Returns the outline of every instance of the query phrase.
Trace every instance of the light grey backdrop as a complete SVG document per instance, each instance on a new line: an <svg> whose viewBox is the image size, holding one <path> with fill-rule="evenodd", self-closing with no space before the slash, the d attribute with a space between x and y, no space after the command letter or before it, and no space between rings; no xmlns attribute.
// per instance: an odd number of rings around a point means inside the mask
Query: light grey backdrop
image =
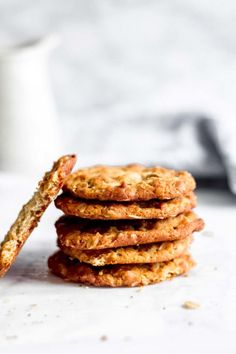
<svg viewBox="0 0 236 354"><path fill-rule="evenodd" d="M50 0L33 1L29 0L0 0L0 44L3 46L50 33L57 33L61 39L61 43L51 57L50 73L64 142L67 149L79 152L81 164L104 162L120 162L131 161L176 163L178 167L186 166L194 171L221 174L223 166L219 163L217 155L206 152L206 144L201 145L201 125L188 123L192 116L185 115L184 121L186 125L180 124L176 130L174 125L171 134L163 123L163 114L165 122L168 115L195 112L224 121L231 127L233 123L235 114L236 70L236 2L232 0L227 1L195 0L139 0L133 1L109 0ZM187 156L183 156L183 151L187 151ZM177 157L173 156L176 152L178 147Z"/></svg>

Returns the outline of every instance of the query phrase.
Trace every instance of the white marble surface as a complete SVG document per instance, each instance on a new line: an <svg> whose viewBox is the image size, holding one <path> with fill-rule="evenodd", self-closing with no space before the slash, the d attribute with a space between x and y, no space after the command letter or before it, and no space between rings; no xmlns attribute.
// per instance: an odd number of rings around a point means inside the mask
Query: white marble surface
<svg viewBox="0 0 236 354"><path fill-rule="evenodd" d="M150 353L219 353L235 353L236 317L236 301L235 251L236 247L235 228L236 199L225 192L208 192L200 191L198 212L206 221L206 230L197 236L192 246L192 252L199 265L185 278L180 277L169 282L146 287L142 290L136 289L94 289L66 283L48 273L46 259L55 249L56 236L53 225L59 213L52 205L46 212L38 228L29 239L14 265L5 278L0 280L0 352L17 354L22 353L63 353L67 351L98 354L113 353L137 354ZM0 231L2 236L14 218L19 208L32 192L34 181L0 174ZM183 309L181 305L188 300L200 303L200 308L193 310ZM100 340L103 335L108 336L106 341Z"/></svg>

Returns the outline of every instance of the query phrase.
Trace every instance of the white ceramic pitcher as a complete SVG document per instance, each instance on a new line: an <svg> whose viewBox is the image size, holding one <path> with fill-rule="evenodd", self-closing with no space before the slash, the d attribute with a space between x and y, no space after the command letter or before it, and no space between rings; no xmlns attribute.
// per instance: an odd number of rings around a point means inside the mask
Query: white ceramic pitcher
<svg viewBox="0 0 236 354"><path fill-rule="evenodd" d="M59 141L58 130L58 123L56 117L53 100L48 79L47 66L48 54L57 42L57 38L53 37L46 38L3 50L0 50L0 171L12 171L22 173L32 173L36 174L43 171L52 161L56 159L61 152L61 145Z"/></svg>

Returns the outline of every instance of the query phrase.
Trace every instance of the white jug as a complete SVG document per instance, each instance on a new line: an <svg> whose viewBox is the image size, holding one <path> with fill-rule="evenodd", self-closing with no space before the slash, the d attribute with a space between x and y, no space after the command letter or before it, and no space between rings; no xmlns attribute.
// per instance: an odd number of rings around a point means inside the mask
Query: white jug
<svg viewBox="0 0 236 354"><path fill-rule="evenodd" d="M0 50L0 171L12 171L20 173L32 173L36 174L43 171L51 162L57 158L62 149L58 134L58 127L53 100L48 79L47 68L48 53L56 44L57 39L53 36L3 50Z"/></svg>

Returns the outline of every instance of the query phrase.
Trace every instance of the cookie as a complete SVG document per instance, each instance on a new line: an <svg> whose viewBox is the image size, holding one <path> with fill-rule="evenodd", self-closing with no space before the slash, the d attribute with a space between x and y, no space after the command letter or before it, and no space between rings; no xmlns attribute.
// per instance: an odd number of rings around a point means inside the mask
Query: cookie
<svg viewBox="0 0 236 354"><path fill-rule="evenodd" d="M195 264L190 255L184 255L171 261L158 263L119 265L110 265L102 267L95 267L88 264L82 263L67 256L61 251L59 251L50 257L48 261L48 266L53 273L67 281L100 287L129 287L142 286L171 279L172 277L187 273Z"/></svg>
<svg viewBox="0 0 236 354"><path fill-rule="evenodd" d="M91 220L70 216L62 216L55 224L60 244L64 247L69 247L79 249L99 249L119 247L164 241L170 241L187 237L195 231L199 231L203 228L204 224L203 220L199 218L192 211L169 219L161 220L152 219L148 220Z"/></svg>
<svg viewBox="0 0 236 354"><path fill-rule="evenodd" d="M136 246L131 246L115 248L111 249L95 250L85 250L83 251L68 247L64 247L60 244L58 245L64 253L73 258L77 258L79 261L83 262L88 263L94 266L102 266L110 264L154 263L168 261L181 256L182 254L186 253L190 245L193 236L189 236L185 238L180 240L162 242L153 244L149 244Z"/></svg>
<svg viewBox="0 0 236 354"><path fill-rule="evenodd" d="M56 198L55 203L56 207L62 210L65 214L70 215L77 216L82 218L106 220L135 219L165 219L169 217L173 217L181 213L189 211L196 206L196 196L192 191L190 194L177 198L163 201L155 199L150 201L130 202L117 202L107 201L87 200L74 197L67 193L62 194Z"/></svg>
<svg viewBox="0 0 236 354"><path fill-rule="evenodd" d="M196 184L194 178L187 171L178 171L167 169L160 167L146 167L136 164L124 166L97 166L80 169L69 176L63 188L66 191L79 198L115 201L137 201L155 199L172 199L186 194L195 189Z"/></svg>
<svg viewBox="0 0 236 354"><path fill-rule="evenodd" d="M33 230L37 225L44 211L59 192L66 178L71 171L76 161L76 155L68 155L62 157L53 165L52 170L46 173L41 182L39 182L38 188L31 199L23 206L17 217L17 218L6 235L4 240L1 245L0 252L0 277L4 276L4 275L10 267L24 244Z"/></svg>

